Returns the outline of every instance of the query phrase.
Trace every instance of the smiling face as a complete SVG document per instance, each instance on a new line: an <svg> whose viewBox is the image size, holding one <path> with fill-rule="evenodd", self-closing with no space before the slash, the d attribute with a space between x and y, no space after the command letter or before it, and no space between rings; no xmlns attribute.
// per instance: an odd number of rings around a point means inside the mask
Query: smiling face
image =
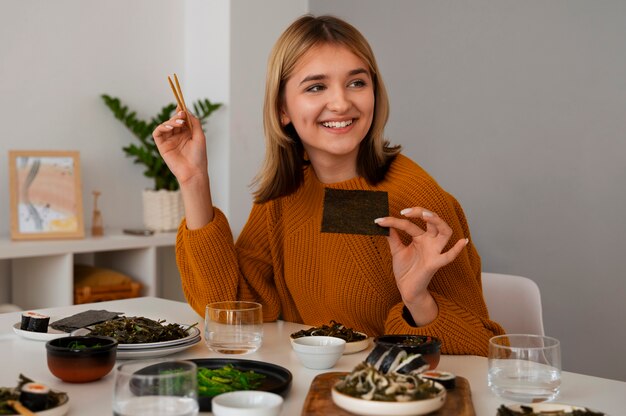
<svg viewBox="0 0 626 416"><path fill-rule="evenodd" d="M375 100L373 84L367 64L344 46L332 44L322 44L311 49L301 57L292 75L285 84L282 112L284 124L292 123L299 136L311 162L320 180L327 183L346 180L356 176L356 162L360 144L369 130L373 119Z"/></svg>

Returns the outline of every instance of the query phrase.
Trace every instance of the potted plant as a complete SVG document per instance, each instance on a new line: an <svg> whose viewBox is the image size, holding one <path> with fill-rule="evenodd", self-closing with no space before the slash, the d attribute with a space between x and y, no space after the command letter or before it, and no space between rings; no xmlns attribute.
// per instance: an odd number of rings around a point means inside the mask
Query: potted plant
<svg viewBox="0 0 626 416"><path fill-rule="evenodd" d="M176 104L171 103L163 107L160 112L148 121L138 118L135 111L131 111L119 98L103 94L101 97L114 116L128 128L138 141L122 148L127 156L134 158L133 163L145 165L144 175L154 180L154 189L145 189L143 195L144 227L156 231L170 231L176 229L183 215L183 209L178 182L161 157L151 135L156 126L168 120L176 108ZM219 103L213 103L207 99L199 99L193 105L193 111L203 126L210 115L223 105Z"/></svg>

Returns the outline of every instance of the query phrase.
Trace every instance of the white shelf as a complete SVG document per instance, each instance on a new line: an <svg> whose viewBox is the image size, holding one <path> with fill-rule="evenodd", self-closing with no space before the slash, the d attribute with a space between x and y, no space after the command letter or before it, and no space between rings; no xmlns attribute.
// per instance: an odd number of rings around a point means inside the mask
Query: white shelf
<svg viewBox="0 0 626 416"><path fill-rule="evenodd" d="M84 263L99 267L105 267L121 272L142 283L142 296L163 296L163 289L171 290L172 284L167 275L177 272L174 263L174 249L176 233L156 233L151 236L141 236L127 235L118 230L105 230L105 235L100 237L87 237L83 239L63 240L11 241L8 237L0 238L0 261L8 261L11 286L11 302L25 309L32 309L71 305L73 301L73 264ZM181 298L178 294L164 297Z"/></svg>

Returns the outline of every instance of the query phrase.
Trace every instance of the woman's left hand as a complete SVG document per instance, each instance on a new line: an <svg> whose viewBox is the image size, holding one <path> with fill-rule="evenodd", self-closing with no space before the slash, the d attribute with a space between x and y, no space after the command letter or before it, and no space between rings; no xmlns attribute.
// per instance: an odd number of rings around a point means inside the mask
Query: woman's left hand
<svg viewBox="0 0 626 416"><path fill-rule="evenodd" d="M468 243L468 239L461 239L451 248L447 252L442 252L452 235L452 230L448 224L436 214L421 207L413 207L402 210L401 214L410 218L421 218L426 224L426 231L409 220L392 217L379 218L374 221L379 225L390 228L390 235L388 239L393 260L393 269L397 285L405 305L413 312L412 307L419 307L423 300L428 298L432 299L427 288L434 274L442 267L452 262ZM405 231L411 238L411 242L407 246L402 242L398 230Z"/></svg>

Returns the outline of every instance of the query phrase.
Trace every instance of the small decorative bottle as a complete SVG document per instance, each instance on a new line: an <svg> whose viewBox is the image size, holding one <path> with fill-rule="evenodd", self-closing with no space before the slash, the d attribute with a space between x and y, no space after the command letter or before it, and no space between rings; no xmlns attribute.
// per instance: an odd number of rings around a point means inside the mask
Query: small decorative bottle
<svg viewBox="0 0 626 416"><path fill-rule="evenodd" d="M92 236L101 236L104 234L103 229L103 223L102 216L100 211L97 207L97 200L101 193L98 191L93 191L94 199L94 205L91 232Z"/></svg>

